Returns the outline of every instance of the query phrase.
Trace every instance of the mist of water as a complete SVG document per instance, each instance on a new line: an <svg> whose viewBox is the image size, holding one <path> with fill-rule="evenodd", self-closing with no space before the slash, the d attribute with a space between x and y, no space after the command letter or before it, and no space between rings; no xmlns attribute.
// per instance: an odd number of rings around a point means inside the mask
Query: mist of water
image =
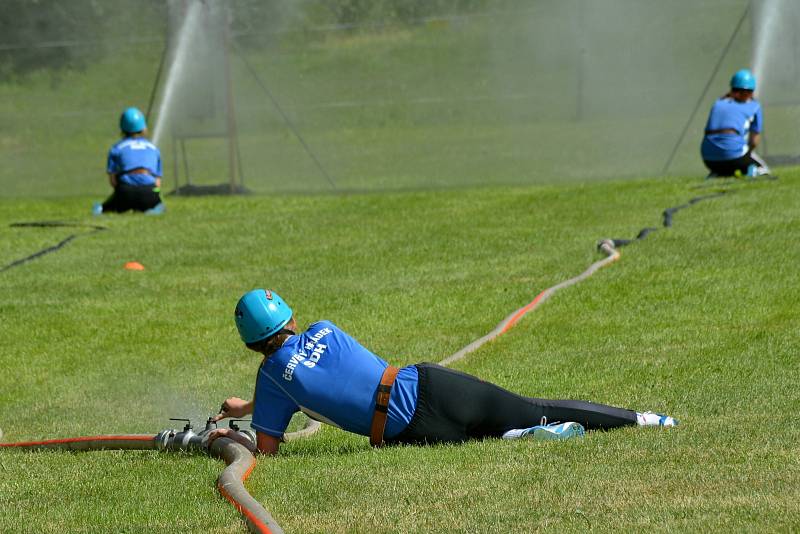
<svg viewBox="0 0 800 534"><path fill-rule="evenodd" d="M349 28L317 27L314 17L298 8L277 23L263 13L253 17L240 6L225 10L200 0L174 0L173 7L180 2L181 23L174 23L173 51L155 122L154 143L170 143L170 131L185 145L194 181L217 180L226 173L227 102L233 102L242 163L254 188L300 188L320 182L319 172L287 127L286 116L293 121L331 174L350 176L350 188L485 183L488 177L501 183L651 174L659 172L733 28L747 6L747 0L735 0L735 9L723 9L730 0L676 0L670 3L645 3L629 0L540 2L505 0L497 8L400 30L390 27L352 32ZM760 85L767 75L772 86L786 85L775 65L779 54L775 26L785 33L782 11L792 10L789 0L758 0L753 6L753 41L737 38L726 54L726 68L755 65ZM688 138L671 169L689 173L703 166Z"/></svg>
<svg viewBox="0 0 800 534"><path fill-rule="evenodd" d="M181 94L177 89L184 77L184 73L189 59L189 53L192 48L191 43L195 40L201 29L202 4L198 1L190 1L185 17L178 32L175 46L169 66L158 107L156 124L153 131L152 140L158 147L163 134L171 119L171 111L174 107L175 99Z"/></svg>
<svg viewBox="0 0 800 534"><path fill-rule="evenodd" d="M767 70L766 65L779 35L780 15L782 8L783 0L762 0L756 15L754 30L755 31L752 64L752 69L762 93L765 85Z"/></svg>

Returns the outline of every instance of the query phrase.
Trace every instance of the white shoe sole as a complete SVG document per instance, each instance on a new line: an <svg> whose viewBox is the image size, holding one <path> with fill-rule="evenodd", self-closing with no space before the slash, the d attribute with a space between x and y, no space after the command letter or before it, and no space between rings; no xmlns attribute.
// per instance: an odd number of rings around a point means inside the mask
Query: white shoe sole
<svg viewBox="0 0 800 534"><path fill-rule="evenodd" d="M559 426L554 429L543 427L536 428L530 433L526 435L540 441L563 440L584 436L584 430L583 426L575 422L570 422Z"/></svg>

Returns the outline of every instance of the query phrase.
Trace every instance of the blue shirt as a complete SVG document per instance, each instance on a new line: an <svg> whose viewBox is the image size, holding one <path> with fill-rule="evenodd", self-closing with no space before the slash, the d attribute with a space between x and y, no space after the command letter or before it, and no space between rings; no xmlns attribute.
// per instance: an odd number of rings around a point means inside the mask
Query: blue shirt
<svg viewBox="0 0 800 534"><path fill-rule="evenodd" d="M108 153L107 172L116 174L119 182L137 186L147 186L156 184L156 178L162 176L160 152L157 147L144 137L130 137L121 140L112 146ZM140 168L148 169L149 174L137 173L128 174L125 172Z"/></svg>
<svg viewBox="0 0 800 534"><path fill-rule="evenodd" d="M282 437L293 414L302 411L313 418L361 435L369 435L376 402L377 389L383 372L388 364L329 321L321 321L312 325L304 333L289 337L281 348L265 359L259 370L256 382L252 428L271 436ZM418 373L415 366L409 366L401 369L391 390L385 434L387 438L395 437L409 424L416 408L418 389Z"/></svg>
<svg viewBox="0 0 800 534"><path fill-rule="evenodd" d="M716 101L712 108L705 128L705 132L726 129L734 129L737 133L722 133L705 135L701 145L701 153L704 160L711 161L722 161L738 159L746 154L749 150L748 141L749 133L761 133L763 126L763 119L761 107L758 101L752 99L746 102L738 102L730 97L722 97Z"/></svg>

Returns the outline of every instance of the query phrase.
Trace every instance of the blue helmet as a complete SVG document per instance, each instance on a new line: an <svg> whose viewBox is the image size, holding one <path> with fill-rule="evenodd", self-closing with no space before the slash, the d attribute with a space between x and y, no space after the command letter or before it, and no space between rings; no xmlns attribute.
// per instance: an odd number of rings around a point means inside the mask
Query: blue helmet
<svg viewBox="0 0 800 534"><path fill-rule="evenodd" d="M736 72L731 79L730 84L731 89L738 89L755 91L756 87L756 78L749 69L741 69Z"/></svg>
<svg viewBox="0 0 800 534"><path fill-rule="evenodd" d="M263 340L279 332L292 318L292 311L278 294L264 289L255 289L242 296L235 309L235 320L241 339L247 344Z"/></svg>
<svg viewBox="0 0 800 534"><path fill-rule="evenodd" d="M123 132L129 134L137 133L145 130L147 126L144 114L138 109L134 107L130 107L124 110L120 118L120 127Z"/></svg>

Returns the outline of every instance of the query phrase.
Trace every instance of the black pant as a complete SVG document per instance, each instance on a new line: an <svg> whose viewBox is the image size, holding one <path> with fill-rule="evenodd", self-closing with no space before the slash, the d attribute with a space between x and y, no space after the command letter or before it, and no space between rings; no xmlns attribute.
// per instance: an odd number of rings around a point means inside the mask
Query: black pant
<svg viewBox="0 0 800 534"><path fill-rule="evenodd" d="M154 207L161 202L160 196L155 185L145 186L135 186L123 183L119 183L112 194L103 204L103 212L116 212L121 213L130 210L141 211L145 211Z"/></svg>
<svg viewBox="0 0 800 534"><path fill-rule="evenodd" d="M489 437L499 437L508 430L516 428L527 428L539 424L543 416L550 422L578 422L588 429L605 429L636 424L636 415L634 411L582 401L570 400L552 400L524 397L470 375L428 363L416 364L419 374L419 390L416 410L408 427L392 439L387 439L387 443L421 443L458 442Z"/></svg>
<svg viewBox="0 0 800 534"><path fill-rule="evenodd" d="M736 159L730 160L714 161L704 160L706 167L713 173L721 177L734 176L737 170L742 174L746 175L750 165L755 165L760 167L765 166L764 162L754 157L749 150L748 153L741 157Z"/></svg>

